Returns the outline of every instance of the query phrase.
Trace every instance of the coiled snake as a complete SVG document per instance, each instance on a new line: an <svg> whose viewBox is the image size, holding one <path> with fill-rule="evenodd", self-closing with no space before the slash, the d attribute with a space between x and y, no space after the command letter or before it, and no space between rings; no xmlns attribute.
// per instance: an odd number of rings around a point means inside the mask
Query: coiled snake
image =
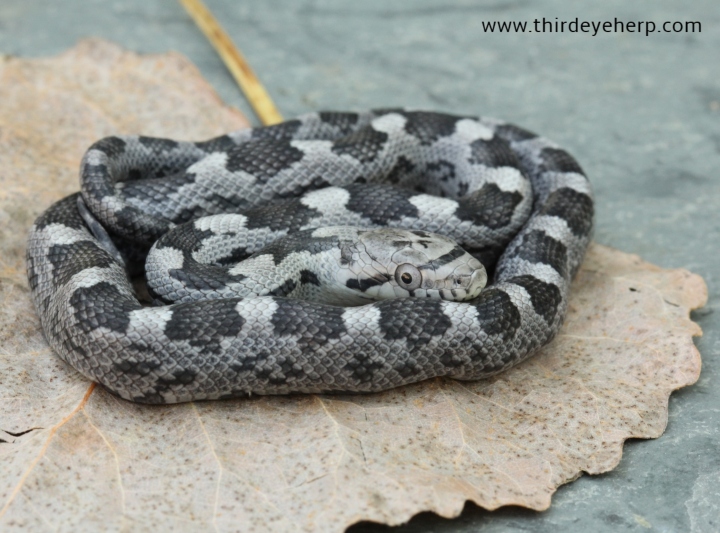
<svg viewBox="0 0 720 533"><path fill-rule="evenodd" d="M27 265L31 292L46 338L56 353L83 374L123 398L143 403L168 403L263 394L379 391L437 376L473 381L496 373L525 359L557 335L566 312L569 286L589 243L593 220L592 190L579 165L566 151L524 129L498 121L427 112L380 110L362 113L315 112L274 126L242 130L199 143L136 136L110 137L96 142L85 154L81 169L81 192L55 203L37 219L28 236ZM151 244L147 281L156 306L140 304L128 274L139 272ZM340 283L330 298L316 291L323 275ZM343 268L343 274L316 261L323 254L331 254ZM477 260L486 265L492 282L477 295L483 274ZM270 279L269 286L252 293L258 276ZM340 306L342 291L353 292L348 307ZM430 232L453 238L467 253L443 237L436 242ZM405 298L367 301L391 293ZM294 295L311 295L316 301L297 300ZM450 264L451 277L441 279ZM151 264L165 271L153 274Z"/></svg>

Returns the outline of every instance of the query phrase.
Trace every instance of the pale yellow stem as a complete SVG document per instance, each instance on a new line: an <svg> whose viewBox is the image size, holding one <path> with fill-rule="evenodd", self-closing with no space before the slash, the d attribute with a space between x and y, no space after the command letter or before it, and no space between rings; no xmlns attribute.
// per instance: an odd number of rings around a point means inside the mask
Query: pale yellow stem
<svg viewBox="0 0 720 533"><path fill-rule="evenodd" d="M275 124L282 121L282 117L265 89L241 53L235 46L230 38L201 0L179 0L201 30L219 54L222 60L237 82L262 124L267 125Z"/></svg>

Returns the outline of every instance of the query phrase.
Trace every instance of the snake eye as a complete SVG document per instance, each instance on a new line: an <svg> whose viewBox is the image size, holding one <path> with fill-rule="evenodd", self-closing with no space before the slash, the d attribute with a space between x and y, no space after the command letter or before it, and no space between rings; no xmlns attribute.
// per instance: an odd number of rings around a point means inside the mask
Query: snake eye
<svg viewBox="0 0 720 533"><path fill-rule="evenodd" d="M395 273L395 280L399 286L409 291L414 290L420 287L422 281L422 277L420 271L415 266L408 263L399 265Z"/></svg>

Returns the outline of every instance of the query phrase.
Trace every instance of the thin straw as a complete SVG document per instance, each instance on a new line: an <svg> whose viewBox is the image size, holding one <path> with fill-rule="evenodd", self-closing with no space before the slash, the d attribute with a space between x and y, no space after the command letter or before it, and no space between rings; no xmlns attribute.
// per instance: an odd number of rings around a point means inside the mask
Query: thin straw
<svg viewBox="0 0 720 533"><path fill-rule="evenodd" d="M283 120L274 103L240 51L235 46L230 38L201 0L179 0L218 53L226 66L236 80L260 121L264 125L275 124Z"/></svg>

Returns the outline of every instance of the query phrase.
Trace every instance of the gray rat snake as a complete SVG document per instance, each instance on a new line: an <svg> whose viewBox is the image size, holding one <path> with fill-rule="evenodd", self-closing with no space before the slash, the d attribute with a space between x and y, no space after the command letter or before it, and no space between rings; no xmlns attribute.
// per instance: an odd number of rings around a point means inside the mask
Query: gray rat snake
<svg viewBox="0 0 720 533"><path fill-rule="evenodd" d="M518 127L492 119L390 109L359 113L319 112L272 126L242 130L199 143L137 136L107 137L90 146L81 166L81 192L56 202L37 219L30 232L27 251L28 280L44 333L54 352L80 372L125 399L146 403L170 403L263 394L379 391L438 376L471 381L494 374L527 358L558 334L566 311L570 281L581 263L591 236L594 210L591 187L577 161L554 143ZM148 262L166 269L162 277L147 273L150 294L157 306L142 305L136 295L128 273L137 273L154 243ZM340 283L332 297L318 296L322 275ZM478 260L486 266L492 282L478 294L477 281ZM257 276L271 279L270 286L238 295L230 288L253 289ZM344 270L320 265L320 254L332 255ZM462 247L441 240L432 244L433 234L447 235ZM392 293L413 298L367 300ZM343 306L339 292L348 292L349 306Z"/></svg>

